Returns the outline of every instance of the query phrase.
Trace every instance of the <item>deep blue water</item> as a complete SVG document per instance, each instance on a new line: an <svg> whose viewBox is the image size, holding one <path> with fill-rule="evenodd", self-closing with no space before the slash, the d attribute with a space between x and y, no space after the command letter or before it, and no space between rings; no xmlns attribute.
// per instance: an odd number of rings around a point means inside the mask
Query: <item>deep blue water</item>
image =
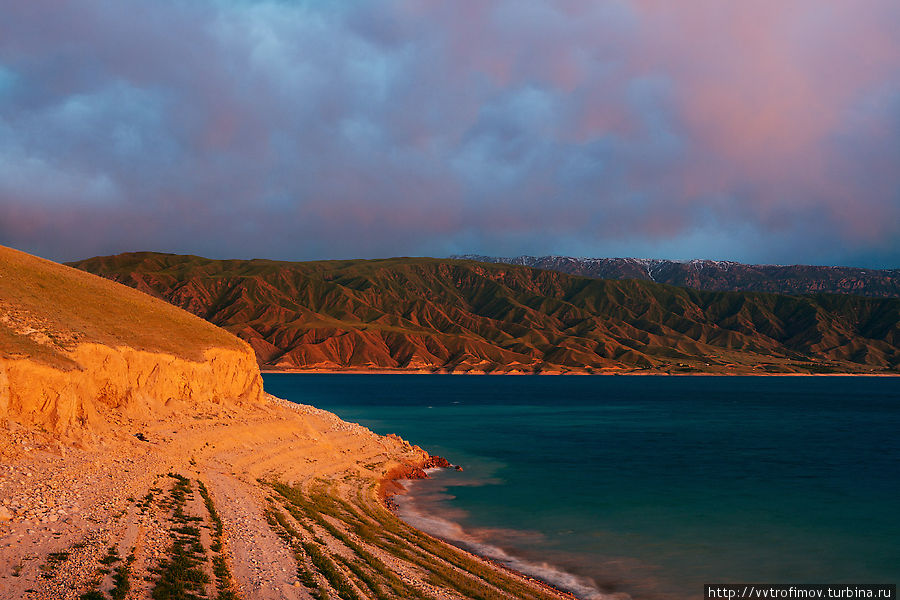
<svg viewBox="0 0 900 600"><path fill-rule="evenodd" d="M900 378L775 377L769 378L715 377L514 376L266 374L266 391L287 399L324 408L383 434L395 433L466 468L463 473L443 471L427 482L417 482L402 505L405 516L417 524L482 549L501 548L536 568L543 564L593 581L577 588L582 596L602 597L590 588L642 598L700 597L703 582L837 583L900 582Z"/></svg>

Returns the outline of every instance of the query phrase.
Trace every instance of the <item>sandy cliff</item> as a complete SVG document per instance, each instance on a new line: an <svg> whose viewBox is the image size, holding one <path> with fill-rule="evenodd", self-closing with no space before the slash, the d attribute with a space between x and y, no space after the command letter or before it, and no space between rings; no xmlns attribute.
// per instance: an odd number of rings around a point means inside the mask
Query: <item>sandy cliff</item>
<svg viewBox="0 0 900 600"><path fill-rule="evenodd" d="M12 421L69 437L84 438L109 429L109 424L124 419L164 420L172 410L185 411L204 403L259 402L263 387L250 346L195 317L131 289L7 248L0 247L0 422Z"/></svg>
<svg viewBox="0 0 900 600"><path fill-rule="evenodd" d="M167 354L142 351L126 347L112 348L97 344L82 344L66 355L78 366L70 370L63 370L29 359L0 359L0 420L13 420L27 426L36 426L70 438L80 438L107 430L112 423L124 418L136 420L163 420L173 411L195 410L202 403L237 403L259 401L263 388L252 351L208 349L202 361L187 360Z"/></svg>

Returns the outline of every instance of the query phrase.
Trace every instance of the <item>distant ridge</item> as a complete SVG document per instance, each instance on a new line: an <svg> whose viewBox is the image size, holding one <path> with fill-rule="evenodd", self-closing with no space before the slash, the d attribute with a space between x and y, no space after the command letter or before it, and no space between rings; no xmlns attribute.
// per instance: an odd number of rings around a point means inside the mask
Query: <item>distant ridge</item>
<svg viewBox="0 0 900 600"><path fill-rule="evenodd" d="M519 265L562 272L567 274L605 279L635 279L712 291L750 291L789 294L827 293L850 294L874 297L900 297L900 269L880 270L859 268L803 265L755 265L726 261L702 260L679 261L655 259L617 258L579 258L563 256L533 256L499 257L467 254L455 255L450 258L483 262Z"/></svg>
<svg viewBox="0 0 900 600"><path fill-rule="evenodd" d="M260 260L221 260L146 252L88 259L72 265L160 297L238 335L253 347L262 366L272 369L335 370L391 370L514 373L558 372L729 373L897 373L900 362L900 299L867 298L853 295L790 296L749 292L710 292L634 280L614 281L588 278L522 266L447 259L417 258L299 262Z"/></svg>

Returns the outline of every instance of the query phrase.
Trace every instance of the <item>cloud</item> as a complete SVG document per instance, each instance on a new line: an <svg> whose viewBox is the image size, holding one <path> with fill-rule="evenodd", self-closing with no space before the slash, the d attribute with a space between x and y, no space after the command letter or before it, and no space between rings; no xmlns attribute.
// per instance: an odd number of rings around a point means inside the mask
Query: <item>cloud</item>
<svg viewBox="0 0 900 600"><path fill-rule="evenodd" d="M900 253L900 43L900 10L894 0L755 2L632 0L498 0L473 4L406 0L343 2L84 0L9 0L0 26L0 242L61 259L144 248L222 256L261 256L294 259L468 252L680 255L780 262L850 262L897 266Z"/></svg>

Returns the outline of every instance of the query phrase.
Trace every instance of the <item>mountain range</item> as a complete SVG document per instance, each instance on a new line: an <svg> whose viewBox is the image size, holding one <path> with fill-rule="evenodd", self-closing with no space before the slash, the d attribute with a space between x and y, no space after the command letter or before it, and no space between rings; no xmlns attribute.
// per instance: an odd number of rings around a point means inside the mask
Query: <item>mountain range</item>
<svg viewBox="0 0 900 600"><path fill-rule="evenodd" d="M805 295L705 291L645 281L598 279L516 265L432 258L298 262L262 260L214 260L201 257L143 252L82 260L71 265L125 284L177 305L239 336L252 346L265 369L386 370L528 373L541 372L740 373L896 373L900 368L900 299L825 294Z"/></svg>
<svg viewBox="0 0 900 600"><path fill-rule="evenodd" d="M563 256L539 256L496 257L477 255L459 255L450 258L516 265L552 270L574 275L607 279L635 279L712 291L750 291L788 294L833 293L852 294L875 297L900 297L900 269L882 270L835 266L791 265L753 265L727 261L699 260L681 261L627 258L579 258Z"/></svg>

